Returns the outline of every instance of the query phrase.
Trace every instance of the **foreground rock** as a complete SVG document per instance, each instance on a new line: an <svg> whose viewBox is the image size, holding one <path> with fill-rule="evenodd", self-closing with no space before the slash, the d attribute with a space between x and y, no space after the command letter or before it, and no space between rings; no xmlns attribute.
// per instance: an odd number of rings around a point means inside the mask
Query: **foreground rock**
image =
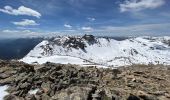
<svg viewBox="0 0 170 100"><path fill-rule="evenodd" d="M117 69L105 69L93 67L80 67L76 65L71 65L67 64L67 65L48 63L41 65L29 65L21 62L13 61L0 61L0 85L7 85L9 86L8 90L9 94L3 99L8 100L170 100L170 68L162 66L152 66L136 65L128 67L121 67Z"/></svg>

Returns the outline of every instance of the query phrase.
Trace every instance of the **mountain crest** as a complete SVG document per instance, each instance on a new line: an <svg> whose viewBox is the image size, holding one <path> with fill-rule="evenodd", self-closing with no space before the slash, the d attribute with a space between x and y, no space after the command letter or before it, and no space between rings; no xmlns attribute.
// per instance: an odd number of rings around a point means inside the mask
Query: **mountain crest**
<svg viewBox="0 0 170 100"><path fill-rule="evenodd" d="M116 40L112 38L106 37L96 37L92 35L86 35L82 36L66 36L54 38L47 40L45 40L39 44L32 50L30 52L27 56L21 60L30 63L35 62L44 63L48 61L57 63L55 62L61 63L57 61L60 61L65 63L80 64L96 64L104 66L120 66L136 64L160 64L169 65L170 63L170 47L169 45L170 37L143 37L129 38L122 40ZM78 62L75 60L77 58Z"/></svg>

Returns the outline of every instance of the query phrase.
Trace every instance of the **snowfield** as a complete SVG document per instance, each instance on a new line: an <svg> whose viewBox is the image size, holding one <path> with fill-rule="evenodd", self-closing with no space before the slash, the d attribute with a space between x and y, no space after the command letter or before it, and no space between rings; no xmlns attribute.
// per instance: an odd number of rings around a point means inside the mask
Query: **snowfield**
<svg viewBox="0 0 170 100"><path fill-rule="evenodd" d="M0 86L0 100L3 100L4 97L9 94L9 93L5 91L8 87L6 86Z"/></svg>
<svg viewBox="0 0 170 100"><path fill-rule="evenodd" d="M86 64L82 59L68 56L61 56L56 55L52 56L39 58L35 57L26 57L21 60L25 61L27 63L32 64L30 63L35 63L42 64L48 62L59 63L66 64L70 64L68 63L73 64Z"/></svg>
<svg viewBox="0 0 170 100"><path fill-rule="evenodd" d="M170 37L144 37L130 38L122 40L117 40L110 38L100 38L89 35L85 35L87 36L79 37L72 37L66 36L54 38L49 40L45 40L40 43L32 50L22 59L19 61L23 61L27 63L38 63L43 64L41 63L49 62L67 64L67 63L74 64L86 65L87 64L94 64L104 66L110 66L115 67L127 65L138 64L147 64L145 65L152 64L159 64L170 65Z"/></svg>

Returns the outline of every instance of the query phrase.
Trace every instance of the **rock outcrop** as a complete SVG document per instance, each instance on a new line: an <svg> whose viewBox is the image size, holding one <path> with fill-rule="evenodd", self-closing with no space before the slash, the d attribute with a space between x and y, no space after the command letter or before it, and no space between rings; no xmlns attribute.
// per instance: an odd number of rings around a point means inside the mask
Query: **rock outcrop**
<svg viewBox="0 0 170 100"><path fill-rule="evenodd" d="M170 68L167 66L163 66L159 65L155 66L150 65L148 66L141 65L137 65L126 67L121 67L117 69L111 69L97 68L93 66L91 67L81 67L77 65L73 65L69 64L66 65L62 64L58 64L48 63L41 65L29 65L22 62L12 61L0 61L0 85L7 85L9 86L7 90L10 94L4 97L5 100L170 100ZM30 92L34 90L36 92Z"/></svg>

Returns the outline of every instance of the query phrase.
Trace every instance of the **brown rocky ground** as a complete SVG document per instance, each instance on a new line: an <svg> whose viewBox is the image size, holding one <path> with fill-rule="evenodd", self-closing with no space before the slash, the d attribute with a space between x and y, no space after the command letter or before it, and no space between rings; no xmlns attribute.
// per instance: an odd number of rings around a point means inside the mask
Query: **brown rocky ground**
<svg viewBox="0 0 170 100"><path fill-rule="evenodd" d="M68 65L48 63L41 65L29 65L21 62L13 61L0 61L0 85L7 85L10 87L6 90L10 93L3 99L8 100L170 100L170 70L169 66L163 66L159 65L155 66L151 65L147 66L143 65L135 65L127 67L121 67L117 69L107 69L92 67L81 67L77 65L72 65L66 64ZM39 89L36 94L29 94L29 90Z"/></svg>

